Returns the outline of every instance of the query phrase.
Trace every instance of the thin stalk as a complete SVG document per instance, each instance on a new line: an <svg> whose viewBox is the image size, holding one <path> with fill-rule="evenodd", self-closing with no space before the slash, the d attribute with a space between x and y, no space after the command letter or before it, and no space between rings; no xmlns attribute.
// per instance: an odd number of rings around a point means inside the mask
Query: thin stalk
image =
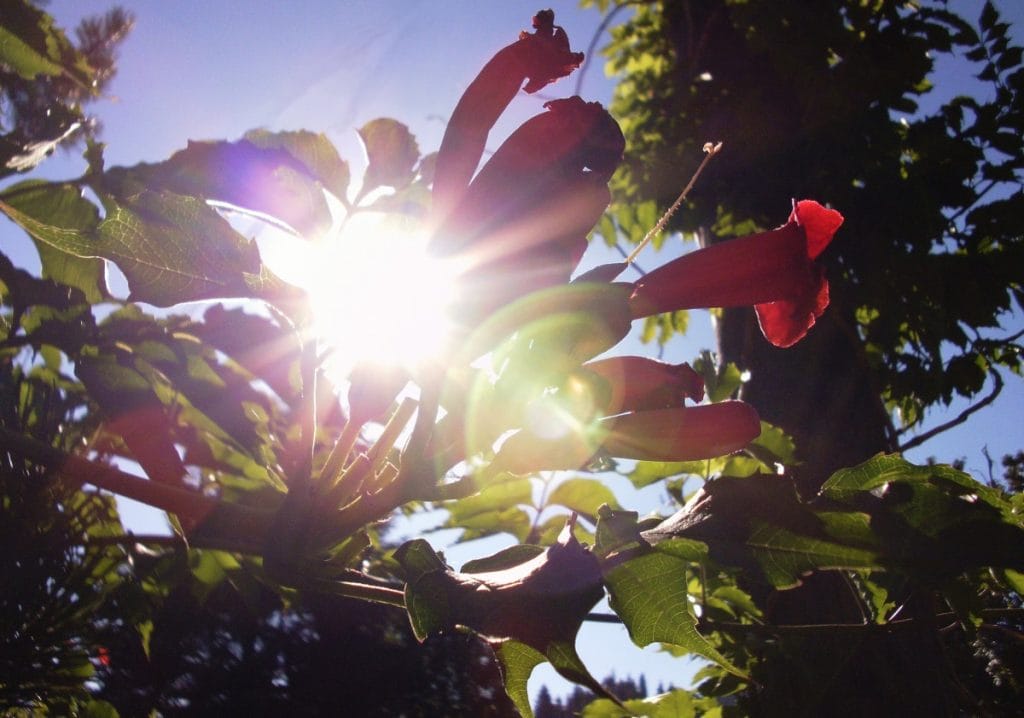
<svg viewBox="0 0 1024 718"><path fill-rule="evenodd" d="M291 490L304 489L308 491L311 487L313 459L316 445L317 415L317 372L319 363L316 338L311 335L303 339L301 358L301 373L303 400L300 419L302 456L296 467L296 474L292 479ZM299 331L305 334L305 327Z"/></svg>
<svg viewBox="0 0 1024 718"><path fill-rule="evenodd" d="M368 453L368 457L372 465L372 474L376 474L387 459L388 451L393 447L417 408L417 402L407 396L400 404L385 426L383 432Z"/></svg>
<svg viewBox="0 0 1024 718"><path fill-rule="evenodd" d="M333 487L325 495L324 499L327 505L334 507L340 507L350 502L362 486L372 467L368 458L363 454L359 454L341 474Z"/></svg>
<svg viewBox="0 0 1024 718"><path fill-rule="evenodd" d="M361 428L361 423L350 417L337 441L333 447L323 468L320 475L320 484L330 490L341 481L342 471L349 457L357 439Z"/></svg>
<svg viewBox="0 0 1024 718"><path fill-rule="evenodd" d="M398 589L370 584L351 581L317 581L313 584L315 588L336 595L405 609L404 591Z"/></svg>
<svg viewBox="0 0 1024 718"><path fill-rule="evenodd" d="M648 231L640 242L626 259L626 264L632 264L638 255L651 240L661 232L667 223L683 203L695 184L698 178L712 158L721 151L723 144L720 142L716 144L706 143L704 147L705 157L680 194L671 206L662 216L656 224Z"/></svg>

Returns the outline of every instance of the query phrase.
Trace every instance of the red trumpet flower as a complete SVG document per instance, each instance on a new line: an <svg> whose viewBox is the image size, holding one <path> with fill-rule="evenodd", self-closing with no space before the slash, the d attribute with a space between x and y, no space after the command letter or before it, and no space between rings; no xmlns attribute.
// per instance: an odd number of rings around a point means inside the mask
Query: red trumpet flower
<svg viewBox="0 0 1024 718"><path fill-rule="evenodd" d="M583 435L572 434L558 439L541 439L526 428L508 438L498 452L492 465L495 470L524 474L544 470L574 470L586 466L600 450L613 457L657 461L685 461L716 457L742 449L760 434L760 420L752 406L739 401L727 401L714 404L635 412L601 419Z"/></svg>
<svg viewBox="0 0 1024 718"><path fill-rule="evenodd" d="M725 307L755 305L763 335L775 346L788 347L800 340L823 312L829 303L828 286L823 269L814 261L828 245L843 221L842 215L811 200L797 201L787 223L776 229L716 244L685 255L651 272L635 283L630 301L634 318L675 310L702 307Z"/></svg>
<svg viewBox="0 0 1024 718"><path fill-rule="evenodd" d="M473 324L497 308L534 290L566 282L586 248L586 237L611 199L606 184L621 158L625 141L614 119L597 103L587 103L577 97L546 103L546 111L523 124L500 147L470 183L482 155L489 130L525 80L527 92L533 92L578 67L583 54L571 52L564 31L553 24L553 13L543 10L534 19L535 34L522 34L519 40L500 51L482 70L458 103L439 150L434 178L431 251L436 255L456 258L465 265L460 281L462 301L456 306L461 318Z"/></svg>
<svg viewBox="0 0 1024 718"><path fill-rule="evenodd" d="M704 383L702 377L687 364L670 364L650 358L637 356L624 356L602 359L584 364L583 369L592 372L607 382L610 393L606 414L616 414L622 412L681 407L686 397L698 403L704 397Z"/></svg>
<svg viewBox="0 0 1024 718"><path fill-rule="evenodd" d="M502 49L485 66L469 86L457 105L447 126L437 158L433 186L433 210L435 217L445 217L462 198L482 156L490 129L526 81L525 92L534 93L554 80L568 75L583 62L583 54L570 52L568 39L563 29L554 25L554 13L549 10L538 12L533 19L534 34L521 33L518 41Z"/></svg>

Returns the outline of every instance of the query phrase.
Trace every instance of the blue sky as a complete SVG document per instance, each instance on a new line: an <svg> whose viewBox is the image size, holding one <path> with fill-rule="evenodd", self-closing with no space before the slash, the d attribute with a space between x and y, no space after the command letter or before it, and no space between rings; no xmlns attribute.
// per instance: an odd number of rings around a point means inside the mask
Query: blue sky
<svg viewBox="0 0 1024 718"><path fill-rule="evenodd" d="M121 51L118 75L109 90L110 98L93 107L103 123L108 166L162 160L192 139L234 139L253 127L325 131L346 158L358 167L362 152L353 130L372 118L392 116L411 126L424 152L437 149L446 119L466 85L496 50L514 40L538 8L538 2L459 0L328 0L309 2L198 0L125 0L121 4L136 15L136 26ZM918 461L932 454L944 462L965 455L969 471L984 472L981 448L987 444L994 458L1024 448L1024 382L1011 378L997 406L981 411L966 425L926 444L910 456ZM630 645L621 626L596 626L581 638L580 652L599 678L614 669L619 676L646 672L652 689L660 680L685 685L688 680L678 661L655 661ZM520 96L492 135L492 147L525 118L538 112L545 99L572 94L576 77L546 88L539 97ZM595 11L577 9L575 2L553 2L557 23L565 26L575 50L585 49L601 19ZM53 0L47 8L64 27L72 27L82 16L100 13L112 4L103 0ZM586 74L581 94L588 100L608 101L612 88L599 57ZM695 316L694 323L702 325L687 342L673 348L676 360L691 359L701 347L714 346L709 328ZM83 168L74 157L58 156L43 166L41 174L52 177L76 176ZM1006 0L997 4L1018 28L1024 28L1024 1ZM941 66L941 77L960 87L970 79L954 63ZM22 244L11 226L3 221L0 234L6 252ZM970 18L980 10L981 2L965 1L953 4ZM550 672L539 668L531 688L551 678ZM653 508L661 497L646 495L644 508ZM938 411L929 417L928 426L944 420ZM643 352L634 342L626 351Z"/></svg>

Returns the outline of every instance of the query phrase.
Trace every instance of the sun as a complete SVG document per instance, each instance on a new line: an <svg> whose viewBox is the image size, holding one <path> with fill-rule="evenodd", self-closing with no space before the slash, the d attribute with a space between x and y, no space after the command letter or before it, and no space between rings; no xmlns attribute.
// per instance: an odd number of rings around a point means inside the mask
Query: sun
<svg viewBox="0 0 1024 718"><path fill-rule="evenodd" d="M284 280L304 288L309 295L313 317L312 330L330 352L326 369L341 380L357 362L398 365L413 369L440 353L451 334L450 308L454 300L458 270L454 263L430 256L427 251L427 235L409 220L380 212L357 211L325 239L313 243L273 242L263 246L266 263Z"/></svg>

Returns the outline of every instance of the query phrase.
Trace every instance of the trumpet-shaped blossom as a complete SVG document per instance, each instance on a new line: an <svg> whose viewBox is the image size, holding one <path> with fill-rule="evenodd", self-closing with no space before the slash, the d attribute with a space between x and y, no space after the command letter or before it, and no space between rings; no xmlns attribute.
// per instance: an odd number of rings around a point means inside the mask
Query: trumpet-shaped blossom
<svg viewBox="0 0 1024 718"><path fill-rule="evenodd" d="M630 301L634 318L675 310L702 307L726 307L754 305L763 334L774 346L787 347L801 340L829 303L828 285L823 268L814 261L828 245L844 219L841 214L812 200L797 201L787 223L776 229L716 244L685 255L651 272L635 283Z"/></svg>
<svg viewBox="0 0 1024 718"><path fill-rule="evenodd" d="M575 470L586 466L601 451L612 457L657 461L684 461L711 458L742 449L760 434L760 419L752 406L739 401L727 401L714 404L634 412L601 419L583 433L555 439L541 439L526 428L508 438L497 453L491 468L521 474L545 470Z"/></svg>
<svg viewBox="0 0 1024 718"><path fill-rule="evenodd" d="M518 41L500 50L484 67L460 99L447 126L437 158L433 186L433 210L435 217L444 217L454 208L466 190L483 153L489 132L500 115L527 81L525 92L534 93L555 80L568 75L582 63L584 54L571 52L566 32L554 23L554 12L547 10L536 13L532 22L536 33L521 32Z"/></svg>
<svg viewBox="0 0 1024 718"><path fill-rule="evenodd" d="M545 10L534 17L535 34L523 33L518 41L500 51L482 70L458 103L439 150L434 178L431 253L457 260L462 266L457 313L472 324L502 305L534 290L565 282L585 251L586 237L611 199L606 184L624 151L624 139L616 123L599 103L587 103L577 97L546 103L546 111L522 124L499 148L473 179L473 174L480 161L490 129L524 82L526 92L533 92L578 67L583 54L571 52L565 32L553 24L554 14Z"/></svg>
<svg viewBox="0 0 1024 718"><path fill-rule="evenodd" d="M704 395L704 383L702 378L688 363L672 364L645 357L635 356L622 356L603 359L584 364L582 368L598 376L605 382L610 394L608 398L606 413L610 414L631 411L672 408L682 406L685 398L700 402Z"/></svg>

